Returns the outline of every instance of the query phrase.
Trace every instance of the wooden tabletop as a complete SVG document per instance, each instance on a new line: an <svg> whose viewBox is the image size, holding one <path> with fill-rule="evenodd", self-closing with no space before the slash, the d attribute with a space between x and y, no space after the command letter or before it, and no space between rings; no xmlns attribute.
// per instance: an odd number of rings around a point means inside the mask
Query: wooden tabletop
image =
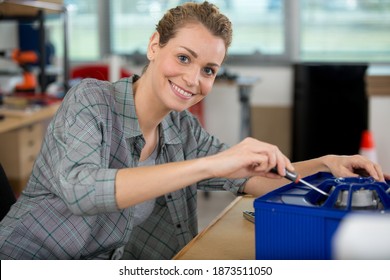
<svg viewBox="0 0 390 280"><path fill-rule="evenodd" d="M175 260L255 260L254 224L243 217L243 211L247 210L254 211L253 206L253 202L254 198L250 196L238 197L207 227L201 232L174 257Z"/></svg>
<svg viewBox="0 0 390 280"><path fill-rule="evenodd" d="M7 132L25 126L48 119L52 118L56 112L60 104L61 103L54 103L56 104L49 105L41 108L35 111L29 112L22 114L17 115L10 112L0 111L1 114L6 117L0 121L0 133Z"/></svg>

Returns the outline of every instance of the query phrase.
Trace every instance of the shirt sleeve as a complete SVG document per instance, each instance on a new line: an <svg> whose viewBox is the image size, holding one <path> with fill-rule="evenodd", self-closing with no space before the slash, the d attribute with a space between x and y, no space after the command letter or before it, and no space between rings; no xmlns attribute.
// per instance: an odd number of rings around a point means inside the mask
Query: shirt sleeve
<svg viewBox="0 0 390 280"><path fill-rule="evenodd" d="M115 178L117 170L109 168L112 119L110 95L110 90L109 86L103 87L98 82L88 81L82 83L69 92L63 102L61 111L57 115L52 129L54 146L53 151L58 159L53 163L59 185L57 190L72 212L79 215L92 215L103 212L110 212L118 210L115 198Z"/></svg>
<svg viewBox="0 0 390 280"><path fill-rule="evenodd" d="M202 157L212 155L225 150L229 148L229 146L221 141L216 137L208 133L201 125L195 116L191 116L190 119L192 123L193 130L196 141L198 143L197 148L197 157ZM198 182L198 188L204 190L226 190L231 192L236 195L240 195L244 194L244 188L245 184L249 178L230 179L224 178L213 178Z"/></svg>

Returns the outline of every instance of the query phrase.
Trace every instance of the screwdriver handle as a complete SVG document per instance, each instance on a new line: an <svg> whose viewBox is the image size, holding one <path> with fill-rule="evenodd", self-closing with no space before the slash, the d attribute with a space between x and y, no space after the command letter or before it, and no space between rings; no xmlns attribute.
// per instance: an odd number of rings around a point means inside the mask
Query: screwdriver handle
<svg viewBox="0 0 390 280"><path fill-rule="evenodd" d="M289 180L294 182L297 183L300 181L300 177L297 173L290 171L286 169L285 168L286 175L284 177ZM277 167L275 167L271 169L271 173L272 172L276 174L279 174L277 170Z"/></svg>

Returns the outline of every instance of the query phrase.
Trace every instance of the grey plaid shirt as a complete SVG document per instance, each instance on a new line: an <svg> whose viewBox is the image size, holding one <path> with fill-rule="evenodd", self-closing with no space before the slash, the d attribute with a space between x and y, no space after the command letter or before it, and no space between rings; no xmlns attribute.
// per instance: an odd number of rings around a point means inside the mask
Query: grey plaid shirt
<svg viewBox="0 0 390 280"><path fill-rule="evenodd" d="M145 143L136 115L132 89L132 83L138 77L134 76L112 83L87 79L71 89L64 99L61 106L49 126L39 155L34 165L31 177L23 193L0 224L0 259L87 259L109 256L115 249L125 245L124 259L170 259L197 234L197 189L212 190L228 190L236 194L242 190L245 179L236 180L216 179L205 180L198 183L157 198L153 212L147 220L134 228L132 221L134 206L119 211L115 198L115 178L118 168L137 167L142 148ZM156 164L192 159L213 154L227 147L205 131L188 111L170 113L161 123L158 155L156 159Z"/></svg>

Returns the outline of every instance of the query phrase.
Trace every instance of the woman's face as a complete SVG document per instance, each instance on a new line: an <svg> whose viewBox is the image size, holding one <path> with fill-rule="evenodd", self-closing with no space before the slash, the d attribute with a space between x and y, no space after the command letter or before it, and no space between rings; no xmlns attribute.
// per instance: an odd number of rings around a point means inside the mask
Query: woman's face
<svg viewBox="0 0 390 280"><path fill-rule="evenodd" d="M201 24L187 24L179 29L175 37L169 40L167 44L163 47L159 47L159 34L155 33L151 39L148 50L148 57L150 61L148 69L152 76L152 80L153 92L162 103L168 110L181 111L190 107L200 101L210 92L217 73L223 61L226 51L224 41L220 38L213 35Z"/></svg>

